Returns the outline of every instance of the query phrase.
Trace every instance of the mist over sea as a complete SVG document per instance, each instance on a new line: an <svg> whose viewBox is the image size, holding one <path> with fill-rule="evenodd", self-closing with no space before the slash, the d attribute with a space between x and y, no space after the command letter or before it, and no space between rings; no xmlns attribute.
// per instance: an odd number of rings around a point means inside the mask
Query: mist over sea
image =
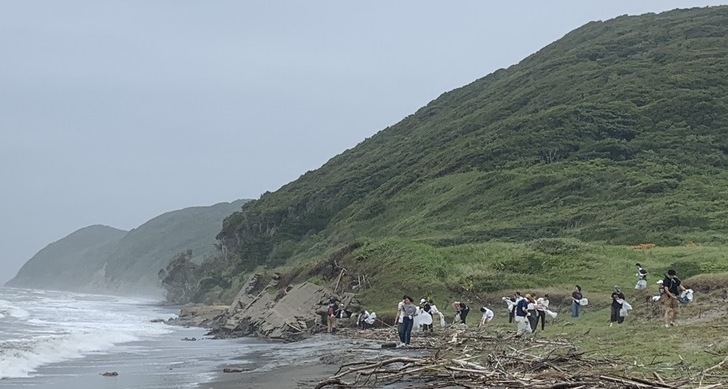
<svg viewBox="0 0 728 389"><path fill-rule="evenodd" d="M193 387L213 379L220 370L220 365L232 359L244 364L246 355L266 349L265 343L251 339L213 340L204 338L205 329L170 326L163 323L152 323L153 319L166 319L179 313L176 309L160 306L157 301L123 297L11 288L0 288L0 388L115 388L176 388ZM118 371L117 377L104 377L100 373ZM194 336L198 341L183 341Z"/></svg>

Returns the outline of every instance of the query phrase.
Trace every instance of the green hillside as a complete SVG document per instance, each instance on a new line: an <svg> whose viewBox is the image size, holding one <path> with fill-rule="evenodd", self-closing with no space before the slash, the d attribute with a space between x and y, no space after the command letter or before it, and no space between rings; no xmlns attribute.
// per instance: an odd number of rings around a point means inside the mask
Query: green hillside
<svg viewBox="0 0 728 389"><path fill-rule="evenodd" d="M386 291L417 289L419 275L441 284L449 275L457 278L445 290L459 290L471 273L475 289L490 290L540 281L538 265L561 273L558 262L571 259L609 261L626 250L597 248L645 243L667 246L725 244L728 238L728 170L728 7L714 7L635 16L625 16L604 22L590 22L506 70L502 69L461 88L447 92L421 109L273 193L267 193L226 219L218 237L227 254L201 266L198 299L243 278L246 271L261 267L288 266L296 277L336 277L338 272L321 273L329 263L333 270L348 258L352 267L362 263L372 282L396 281ZM588 254L581 258L576 250L568 256L540 253L532 245L578 248ZM516 276L525 265L532 278ZM503 285L478 286L490 278ZM392 272L405 272L393 280ZM389 272L377 279L373 273ZM511 273L518 282L503 277Z"/></svg>
<svg viewBox="0 0 728 389"><path fill-rule="evenodd" d="M105 275L107 287L122 291L153 292L158 290L158 272L163 268L177 255L188 250L192 251L192 261L198 263L215 251L215 236L219 230L223 219L241 208L247 200L238 200L230 203L224 202L209 206L191 207L166 213L156 217L129 232L118 244L106 261Z"/></svg>
<svg viewBox="0 0 728 389"><path fill-rule="evenodd" d="M102 225L94 225L77 230L66 237L48 245L26 262L15 277L7 282L6 286L63 290L75 285L75 290L82 290L82 286L91 284L95 280L103 276L99 271L101 269L102 259L108 256L121 239L128 233L125 231Z"/></svg>
<svg viewBox="0 0 728 389"><path fill-rule="evenodd" d="M190 250L192 254L191 260L200 263L215 250L215 238L225 217L240 209L247 200L239 200L229 203L221 203L210 206L192 207L161 214L129 232L102 226L86 227L46 247L25 264L16 277L6 284L9 286L80 291L107 292L126 294L160 294L158 272L179 254Z"/></svg>

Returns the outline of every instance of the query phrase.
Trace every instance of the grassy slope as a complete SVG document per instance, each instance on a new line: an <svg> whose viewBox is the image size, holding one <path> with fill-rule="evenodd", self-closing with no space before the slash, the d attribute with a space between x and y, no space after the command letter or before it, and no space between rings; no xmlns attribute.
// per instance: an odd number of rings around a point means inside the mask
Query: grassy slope
<svg viewBox="0 0 728 389"><path fill-rule="evenodd" d="M728 92L728 6L613 19L585 25L515 65L440 96L420 110L273 193L267 193L226 219L218 237L232 255L203 265L203 284L219 292L214 280L232 279L235 286L243 272L260 267L277 268L287 282L310 280L358 292L366 305L387 317L403 292L421 298L429 295L442 307L457 299L498 306L500 297L518 290L550 293L555 304L565 306L574 284L582 284L593 305L577 331L593 325L593 335L624 353L634 353L634 346L621 346L618 337L605 333L606 310L613 284L619 284L630 290L634 284L634 262L641 262L650 270L652 282L669 267L675 267L681 275L728 270L728 260L722 250L728 236L726 212L728 179ZM647 335L657 327L652 322L634 330L650 342L651 357L661 348L658 337ZM657 243L657 248L646 252L631 250L628 244ZM582 337L587 348L599 346L591 337ZM691 334L702 330L687 327Z"/></svg>
<svg viewBox="0 0 728 389"><path fill-rule="evenodd" d="M131 231L123 237L114 250L106 259L106 281L119 291L133 291L137 293L158 290L157 273L163 268L177 255L187 250L192 250L194 262L200 262L214 251L215 234L225 216L239 209L247 200L238 200L230 203L224 202L209 206L193 207L173 211L157 216Z"/></svg>
<svg viewBox="0 0 728 389"><path fill-rule="evenodd" d="M695 344L708 343L719 356L727 349L714 322L695 322L665 335L658 320L635 314L620 331L607 327L609 295L615 283L630 292L635 282L634 263L639 261L650 270L650 287L671 266L682 276L728 271L726 254L728 186L728 92L728 7L713 7L589 23L515 65L443 95L420 110L273 193L267 193L226 219L218 237L233 255L203 265L205 285L215 287L213 279L233 279L236 286L243 272L264 266L282 272L284 283L309 280L358 292L367 307L390 317L401 294L433 298L441 309L456 299L492 306L498 312L497 327L507 330L501 297L515 291L547 293L562 315L544 336L570 336L593 353L603 349L636 359L632 368L658 363L680 375L679 354L698 366L711 366L720 357L699 351ZM565 319L569 293L578 282L592 302L582 320L575 322ZM657 243L655 250L632 250L628 244ZM665 352L667 342L677 344L677 351Z"/></svg>
<svg viewBox="0 0 728 389"><path fill-rule="evenodd" d="M728 56L728 6L592 22L513 66L445 94L413 114L275 192L265 194L225 220L219 239L238 257L235 266L215 269L231 277L262 264L269 267L321 258L329 250L364 237L375 239L395 237L440 246L486 242L492 239L518 241L554 237L574 237L585 241L629 244L652 241L660 245L679 245L687 242L724 243L727 235L728 172L728 133L728 68L722 65Z"/></svg>

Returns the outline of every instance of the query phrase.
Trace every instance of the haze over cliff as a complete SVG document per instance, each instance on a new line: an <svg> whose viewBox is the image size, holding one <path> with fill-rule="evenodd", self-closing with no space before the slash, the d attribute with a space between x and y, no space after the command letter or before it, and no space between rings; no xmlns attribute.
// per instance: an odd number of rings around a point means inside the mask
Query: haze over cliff
<svg viewBox="0 0 728 389"><path fill-rule="evenodd" d="M129 294L159 294L157 274L164 267L179 253L191 250L193 254L192 261L199 262L215 251L215 236L219 231L223 219L240 208L247 200L238 200L231 203L220 203L210 206L192 207L168 212L153 218L140 226L130 231L124 231L105 226L91 226L80 229L42 249L27 262L13 279L7 282L7 286L78 291Z"/></svg>

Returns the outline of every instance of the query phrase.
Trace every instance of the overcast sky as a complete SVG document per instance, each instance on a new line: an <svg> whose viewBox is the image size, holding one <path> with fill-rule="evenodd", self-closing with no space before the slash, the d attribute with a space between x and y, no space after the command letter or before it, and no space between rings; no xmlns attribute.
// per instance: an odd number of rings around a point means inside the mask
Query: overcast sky
<svg viewBox="0 0 728 389"><path fill-rule="evenodd" d="M46 245L88 225L101 224L129 230L166 211L244 198L258 198L264 191L273 191L418 109L441 94L512 64L587 22L619 16L722 3L727 1L632 1L375 1L359 2L337 1L64 1L0 0L0 284L13 277L21 265Z"/></svg>

